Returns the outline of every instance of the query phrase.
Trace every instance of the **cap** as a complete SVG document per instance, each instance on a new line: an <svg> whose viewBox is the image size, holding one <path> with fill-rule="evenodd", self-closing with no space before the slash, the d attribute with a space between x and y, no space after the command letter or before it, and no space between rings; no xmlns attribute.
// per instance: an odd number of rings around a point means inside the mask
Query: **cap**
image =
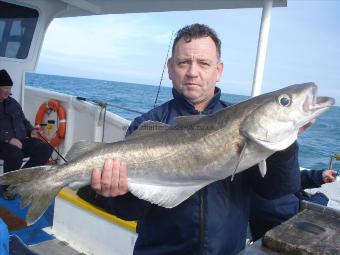
<svg viewBox="0 0 340 255"><path fill-rule="evenodd" d="M13 84L12 80L9 75L5 69L1 69L3 70L0 70L0 86L13 86Z"/></svg>

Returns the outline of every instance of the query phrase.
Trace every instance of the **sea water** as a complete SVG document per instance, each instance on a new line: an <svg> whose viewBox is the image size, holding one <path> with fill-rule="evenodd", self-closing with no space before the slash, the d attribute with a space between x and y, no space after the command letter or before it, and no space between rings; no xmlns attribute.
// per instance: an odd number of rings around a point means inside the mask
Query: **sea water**
<svg viewBox="0 0 340 255"><path fill-rule="evenodd" d="M108 110L129 120L132 120L140 114L113 107L115 105L141 112L146 112L154 107L158 86L110 81L80 78L31 73L30 73L26 74L26 84L32 86L46 89L68 94L85 98L89 101L96 102L100 101L108 103ZM299 157L300 165L309 169L327 169L330 157L336 153L340 153L340 107L335 106L320 116L315 124L301 135L298 140L300 148L299 153ZM159 95L156 104L159 105L172 98L171 87L161 87ZM239 102L246 99L246 96L222 93L222 99L229 102L234 103ZM340 161L334 161L333 168L340 171Z"/></svg>

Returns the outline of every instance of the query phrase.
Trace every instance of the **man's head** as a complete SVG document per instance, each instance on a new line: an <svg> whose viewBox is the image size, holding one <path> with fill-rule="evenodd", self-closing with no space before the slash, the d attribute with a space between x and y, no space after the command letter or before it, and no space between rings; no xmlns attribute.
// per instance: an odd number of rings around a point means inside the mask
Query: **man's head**
<svg viewBox="0 0 340 255"><path fill-rule="evenodd" d="M1 71L0 69L0 102L5 101L3 100L7 99L11 92L11 89L13 85L13 83L9 75L6 70L2 69Z"/></svg>
<svg viewBox="0 0 340 255"><path fill-rule="evenodd" d="M175 47L179 40L183 38L185 42L189 42L193 39L197 39L206 37L210 37L213 41L215 44L217 51L217 58L220 59L221 55L221 42L217 35L217 33L211 28L203 24L200 24L197 23L184 27L177 32L173 43L172 50L172 55L174 55L174 53Z"/></svg>
<svg viewBox="0 0 340 255"><path fill-rule="evenodd" d="M205 25L197 24L192 24L194 25L187 26L178 31L172 49L172 56L168 61L168 66L169 78L172 80L174 88L180 93L184 95L190 102L194 104L197 110L202 111L207 105L214 94L216 83L221 77L223 69L223 64L220 59L221 51L221 43L216 34L215 31Z"/></svg>

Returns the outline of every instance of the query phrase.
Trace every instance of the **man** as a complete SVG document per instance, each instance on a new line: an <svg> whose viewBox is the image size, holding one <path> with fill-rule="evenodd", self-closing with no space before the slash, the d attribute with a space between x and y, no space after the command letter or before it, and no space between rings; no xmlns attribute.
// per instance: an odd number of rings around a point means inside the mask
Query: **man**
<svg viewBox="0 0 340 255"><path fill-rule="evenodd" d="M124 219L138 221L137 230L138 236L133 253L137 255L188 254L235 254L245 247L249 210L250 193L254 189L265 197L272 198L297 191L299 179L293 171L287 170L297 167L296 148L295 144L286 150L275 154L267 160L269 170L265 178L261 178L257 166L235 175L234 180L230 178L212 183L199 191L182 203L171 209L164 208L139 199L128 193L126 176L128 171L124 162L119 159L111 159L106 161L102 170L94 169L92 176L92 189L104 197L92 198L92 202L99 204L112 213ZM220 100L221 90L215 86L222 76L223 64L221 60L221 43L214 31L205 25L194 24L183 28L178 32L173 44L172 56L168 61L168 70L169 76L173 83L173 99L143 115L133 121L127 133L131 133L143 122L149 120L158 121L172 125L176 123L175 118L179 116L201 114L211 114L220 110L228 105Z"/></svg>
<svg viewBox="0 0 340 255"><path fill-rule="evenodd" d="M289 219L299 212L300 208L300 201L303 200L315 203L320 205L327 206L329 200L326 195L320 192L314 194L310 194L304 191L306 189L317 188L326 183L331 183L335 181L338 173L334 170L328 169L326 170L303 170L300 172L301 176L301 187L298 192L286 195L276 199L270 200L266 199L255 193L252 194L250 209L250 230L254 241L260 238L269 230Z"/></svg>
<svg viewBox="0 0 340 255"><path fill-rule="evenodd" d="M46 164L52 153L50 146L39 139L38 130L34 129L30 123L26 118L19 103L14 98L10 97L13 83L7 71L3 69L4 70L0 70L0 157L4 162L3 169L5 173L15 170L20 168L23 162L23 158L28 157L30 158L23 167L24 168L32 167ZM5 199L13 199L15 198L6 191L2 193Z"/></svg>

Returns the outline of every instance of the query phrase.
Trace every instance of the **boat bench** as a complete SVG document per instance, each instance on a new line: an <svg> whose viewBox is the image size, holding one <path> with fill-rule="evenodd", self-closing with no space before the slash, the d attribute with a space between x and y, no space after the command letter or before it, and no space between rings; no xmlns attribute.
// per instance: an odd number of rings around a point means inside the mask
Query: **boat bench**
<svg viewBox="0 0 340 255"><path fill-rule="evenodd" d="M0 158L0 175L3 174L3 168L4 160ZM27 157L23 159L23 164L22 165L28 161L29 159L29 157Z"/></svg>
<svg viewBox="0 0 340 255"><path fill-rule="evenodd" d="M136 222L123 220L87 202L79 197L76 192L68 188L64 188L59 193L55 200L54 215L52 231L58 240L65 241L77 250L82 251L86 254L107 255L117 254L124 255L129 255L133 254L133 248L137 238L136 227Z"/></svg>

